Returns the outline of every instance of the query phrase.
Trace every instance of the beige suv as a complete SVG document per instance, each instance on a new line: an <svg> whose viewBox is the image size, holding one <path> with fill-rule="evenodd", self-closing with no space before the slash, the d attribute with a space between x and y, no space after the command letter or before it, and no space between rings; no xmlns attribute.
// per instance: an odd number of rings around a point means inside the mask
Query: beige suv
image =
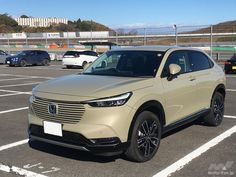
<svg viewBox="0 0 236 177"><path fill-rule="evenodd" d="M92 152L96 154L110 155L119 153L123 153L131 160L141 162L150 160L156 153L158 149L162 135L172 129L199 118L209 125L213 126L217 126L222 122L224 111L225 85L225 76L223 70L204 52L200 50L190 48L170 47L134 47L128 48L112 50L103 54L82 73L73 75L66 76L44 82L33 89L33 94L30 99L29 114L29 132L30 143L32 146L32 140L36 140L67 147Z"/></svg>

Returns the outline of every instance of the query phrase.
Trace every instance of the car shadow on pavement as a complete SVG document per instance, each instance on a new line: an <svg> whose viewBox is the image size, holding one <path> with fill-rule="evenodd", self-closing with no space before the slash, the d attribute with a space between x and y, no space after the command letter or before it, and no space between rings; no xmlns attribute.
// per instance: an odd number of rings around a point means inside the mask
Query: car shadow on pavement
<svg viewBox="0 0 236 177"><path fill-rule="evenodd" d="M50 144L44 142L36 141L30 141L29 144L30 147L37 150L47 153L66 158L82 161L91 161L101 163L106 163L113 162L118 159L121 158L122 155L107 156L95 155L91 153L74 149L64 147Z"/></svg>

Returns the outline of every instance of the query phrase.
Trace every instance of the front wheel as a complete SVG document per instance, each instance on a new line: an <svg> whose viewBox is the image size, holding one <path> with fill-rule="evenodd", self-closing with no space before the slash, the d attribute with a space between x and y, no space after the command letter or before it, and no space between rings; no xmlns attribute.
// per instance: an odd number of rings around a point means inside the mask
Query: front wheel
<svg viewBox="0 0 236 177"><path fill-rule="evenodd" d="M210 111L208 115L204 117L204 122L208 125L212 126L216 126L220 125L223 119L224 115L224 97L221 93L217 92L216 92L213 97L211 103Z"/></svg>
<svg viewBox="0 0 236 177"><path fill-rule="evenodd" d="M130 145L125 153L128 159L138 162L144 162L150 160L156 153L159 147L161 136L161 125L159 119L154 113L147 111L142 111L138 116L136 121L134 125L133 132L132 130Z"/></svg>
<svg viewBox="0 0 236 177"><path fill-rule="evenodd" d="M20 62L20 66L23 67L27 66L27 62L25 60L21 60Z"/></svg>

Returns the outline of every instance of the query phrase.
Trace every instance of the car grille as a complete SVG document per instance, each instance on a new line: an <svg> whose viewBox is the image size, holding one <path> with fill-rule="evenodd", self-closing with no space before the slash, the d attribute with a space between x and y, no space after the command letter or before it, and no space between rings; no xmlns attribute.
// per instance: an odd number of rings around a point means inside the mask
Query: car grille
<svg viewBox="0 0 236 177"><path fill-rule="evenodd" d="M41 119L53 121L61 123L75 124L79 122L81 119L85 111L84 105L83 104L75 103L62 102L51 100L47 100L39 98L35 98L35 99L32 104L32 106L33 110L37 117L41 118ZM55 115L51 115L48 110L48 105L52 103L57 105L57 114Z"/></svg>

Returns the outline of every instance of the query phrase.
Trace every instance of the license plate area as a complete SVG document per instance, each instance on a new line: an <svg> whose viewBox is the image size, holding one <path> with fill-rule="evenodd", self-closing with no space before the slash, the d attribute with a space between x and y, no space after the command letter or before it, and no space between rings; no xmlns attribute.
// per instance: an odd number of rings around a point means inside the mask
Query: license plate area
<svg viewBox="0 0 236 177"><path fill-rule="evenodd" d="M58 136L62 137L62 124L54 122L44 121L43 123L44 133L47 134Z"/></svg>
<svg viewBox="0 0 236 177"><path fill-rule="evenodd" d="M236 70L236 66L232 66L232 69L235 70Z"/></svg>

